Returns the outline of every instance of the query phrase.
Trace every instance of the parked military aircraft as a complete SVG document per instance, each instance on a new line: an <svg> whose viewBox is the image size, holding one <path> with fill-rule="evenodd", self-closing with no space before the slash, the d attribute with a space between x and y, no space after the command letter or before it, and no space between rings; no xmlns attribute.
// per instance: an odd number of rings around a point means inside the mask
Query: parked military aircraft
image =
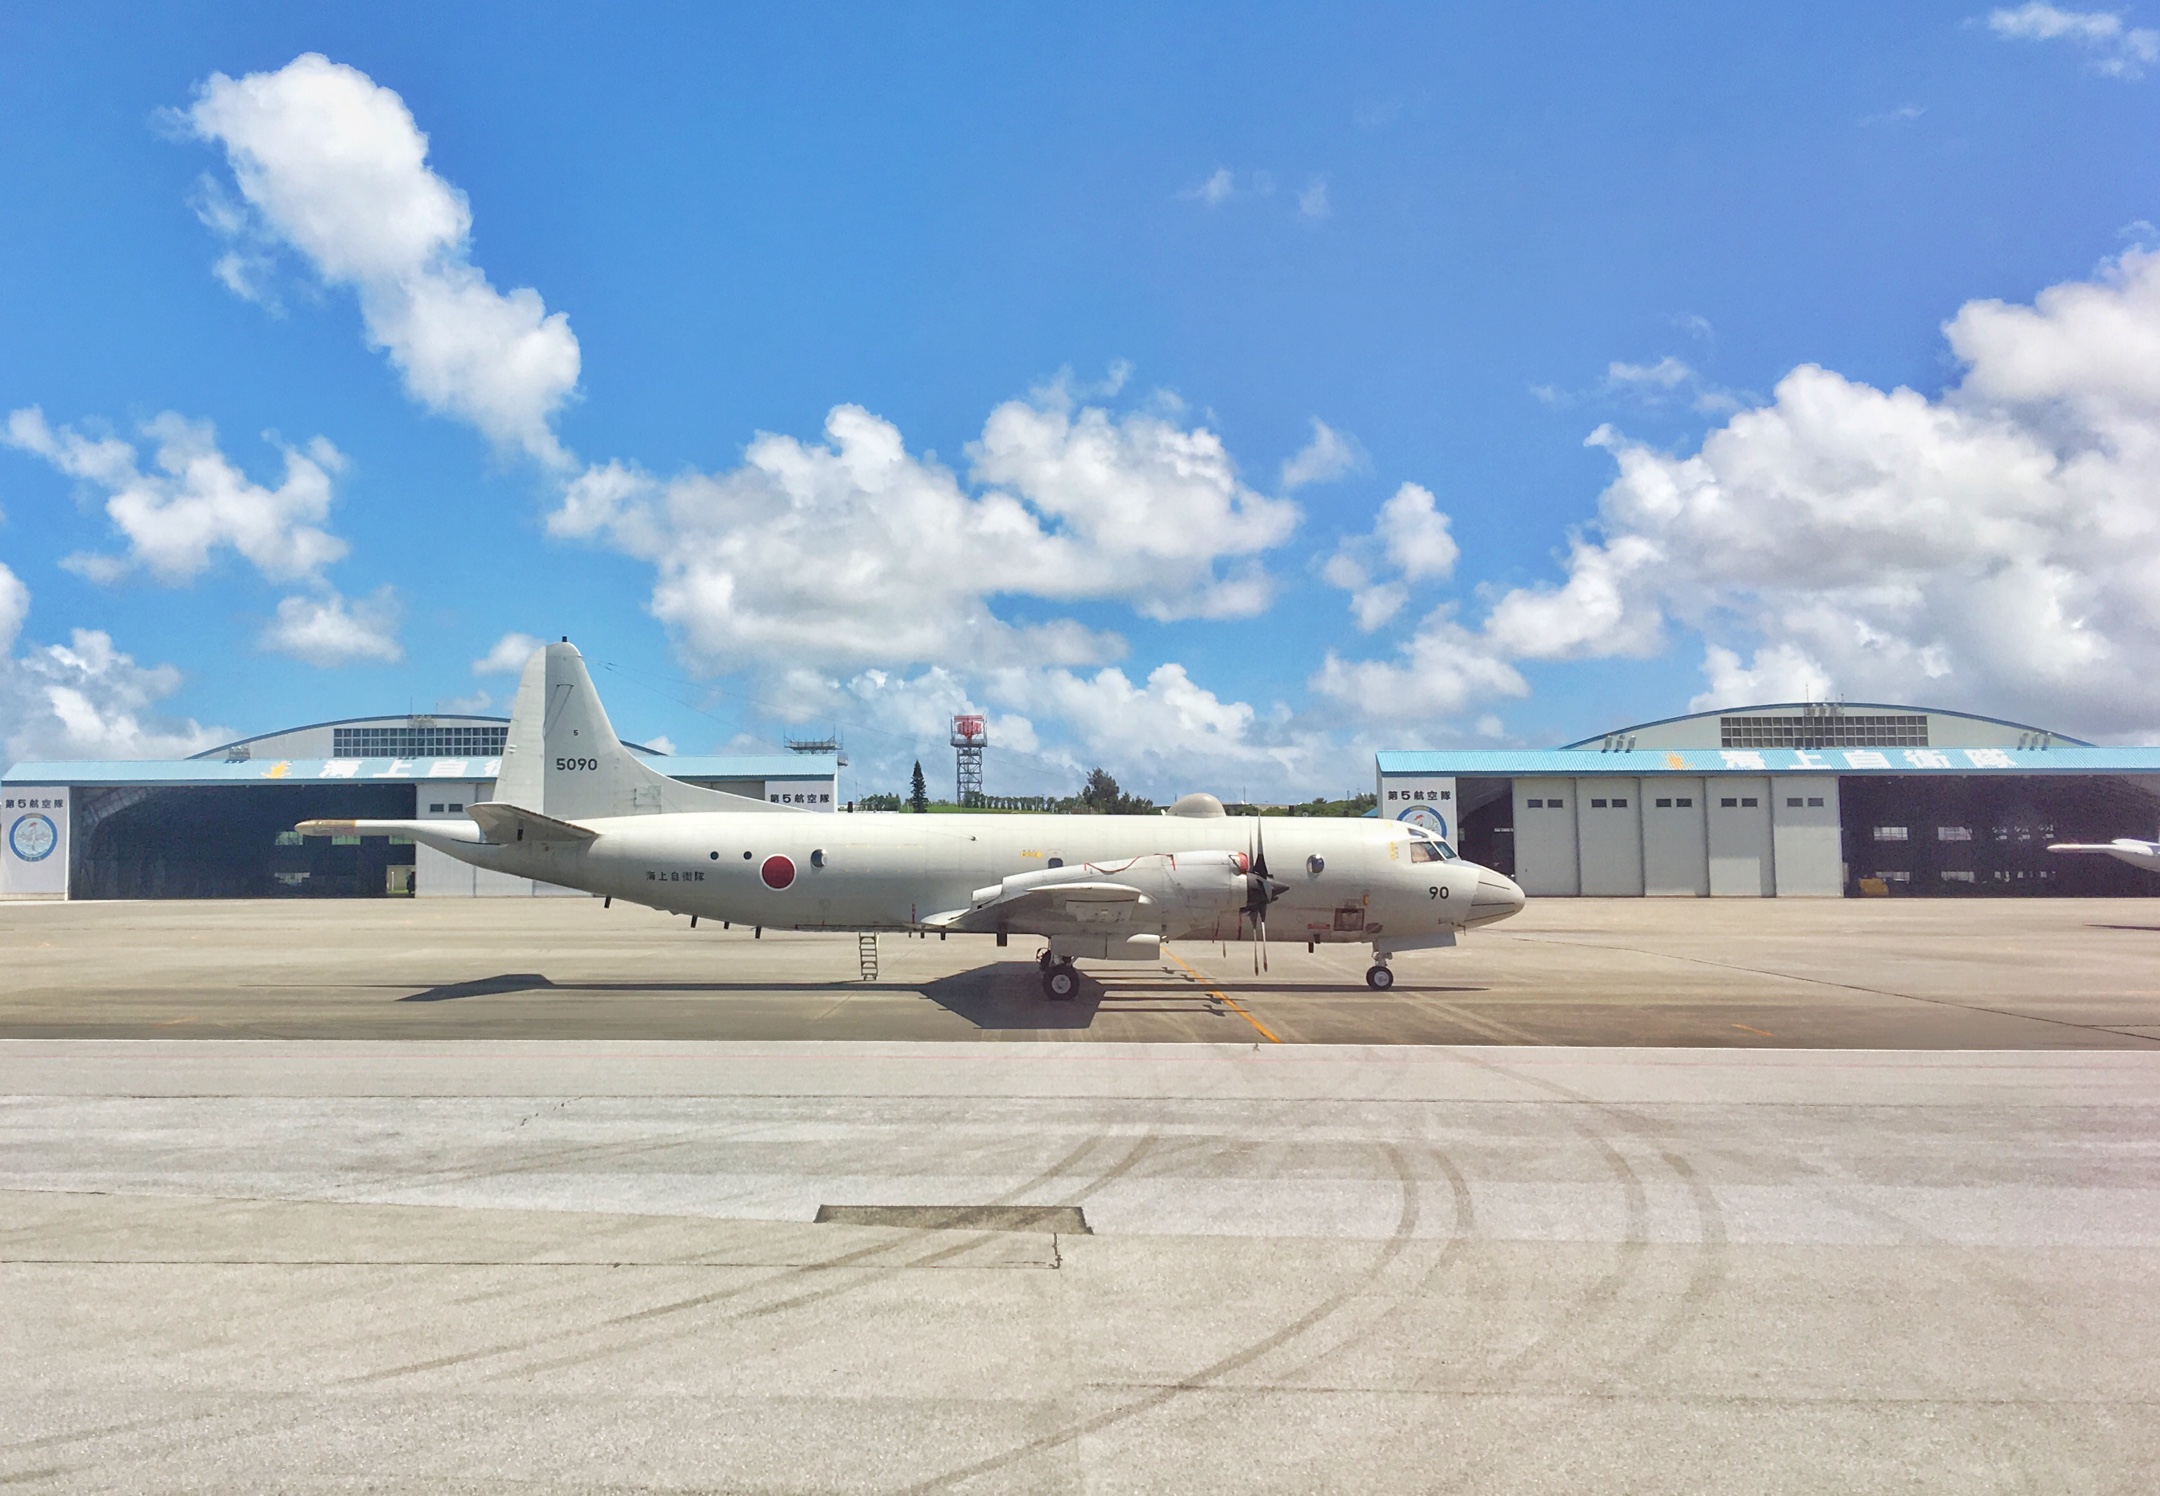
<svg viewBox="0 0 2160 1496"><path fill-rule="evenodd" d="M468 821L303 821L303 835L402 835L475 865L707 919L784 929L993 935L1001 947L1014 935L1041 937L1044 990L1060 1000L1078 991L1075 959L1154 960L1165 942L1251 940L1258 970L1270 932L1312 944L1370 944L1374 959L1365 979L1376 990L1393 985L1389 959L1396 951L1451 946L1461 931L1518 913L1525 895L1509 878L1460 858L1445 840L1423 828L1381 819L1230 819L1214 796L1188 795L1166 813L1138 816L827 814L770 804L673 780L631 754L616 737L578 651L565 640L536 651L523 670L493 799L468 806Z"/></svg>
<svg viewBox="0 0 2160 1496"><path fill-rule="evenodd" d="M2052 844L2047 848L2051 853L2066 854L2105 854L2136 867L2152 871L2160 871L2160 843L2126 838L2118 838L2106 844L2084 844L2062 843Z"/></svg>

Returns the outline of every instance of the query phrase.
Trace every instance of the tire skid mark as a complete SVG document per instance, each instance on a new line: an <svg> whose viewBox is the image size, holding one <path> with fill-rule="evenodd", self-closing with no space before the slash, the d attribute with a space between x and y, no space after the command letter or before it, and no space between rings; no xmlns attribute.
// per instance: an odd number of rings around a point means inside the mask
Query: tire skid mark
<svg viewBox="0 0 2160 1496"><path fill-rule="evenodd" d="M657 1321L741 1297L778 1284L864 1264L864 1271L846 1281L806 1291L737 1313L738 1321L763 1318L860 1291L905 1272L931 1266L981 1246L982 1233L971 1233L966 1240L945 1244L928 1253L899 1262L867 1260L917 1246L941 1232L936 1227L911 1228L906 1236L823 1263L796 1268L761 1280L612 1318L571 1333L586 1334L616 1326ZM568 1369L703 1333L702 1323L674 1325L628 1341L614 1341L603 1347L506 1368L493 1375L504 1378ZM1107 1137L1096 1133L1052 1167L982 1203L994 1205L1011 1203L1061 1176ZM1119 1161L1061 1203L1077 1204L1103 1185L1130 1171L1153 1147L1154 1134L1143 1134Z"/></svg>
<svg viewBox="0 0 2160 1496"><path fill-rule="evenodd" d="M1621 1363L1627 1370L1636 1371L1671 1350L1695 1323L1707 1303L1724 1284L1730 1245L1724 1214L1713 1193L1685 1157L1667 1149L1660 1154L1663 1161L1686 1185L1700 1225L1700 1248L1687 1287L1642 1344Z"/></svg>
<svg viewBox="0 0 2160 1496"><path fill-rule="evenodd" d="M1596 1322L1612 1310L1630 1280L1642 1269L1648 1243L1648 1199L1640 1176L1613 1144L1596 1130L1570 1116L1568 1124L1592 1145L1621 1187L1626 1212L1624 1230L1613 1267L1573 1301L1559 1321L1525 1347L1492 1368L1497 1375L1514 1376L1542 1360L1567 1341L1579 1338Z"/></svg>
<svg viewBox="0 0 2160 1496"><path fill-rule="evenodd" d="M1282 1381L1310 1373L1371 1338L1381 1325L1389 1322L1395 1305L1420 1299L1461 1258L1476 1231L1475 1209L1468 1182L1451 1157L1437 1143L1425 1146L1449 1183L1454 1213L1450 1233L1413 1285L1390 1302L1390 1309L1331 1347L1287 1369Z"/></svg>
<svg viewBox="0 0 2160 1496"><path fill-rule="evenodd" d="M83 1444L93 1440L206 1421L223 1422L226 1413L243 1408L261 1408L267 1411L244 1428L220 1429L215 1442L230 1443L268 1427L270 1410L340 1388L360 1386L537 1349L575 1337L664 1314L677 1313L747 1294L807 1274L843 1269L861 1261L914 1244L935 1228L914 1228L905 1237L860 1248L823 1262L786 1268L749 1283L554 1333L328 1380L286 1393L254 1394L234 1399L230 1408L179 1410L11 1442L10 1448L25 1450ZM1050 1168L991 1203L1002 1203L1054 1178L1084 1157L1102 1138L1098 1135L1090 1137ZM573 1365L630 1348L619 1343L600 1355L590 1353L558 1363L539 1363L526 1370L545 1370L550 1364ZM544 1297L555 1286L542 1284L535 1292ZM637 1344L655 1343L671 1337L659 1335ZM513 1270L526 1265L506 1262L498 1266Z"/></svg>
<svg viewBox="0 0 2160 1496"><path fill-rule="evenodd" d="M1398 1258L1413 1239L1420 1214L1419 1182L1396 1145L1384 1144L1379 1147L1400 1181L1402 1204L1394 1232L1356 1279L1284 1326L1241 1349L1139 1399L1041 1435L999 1455L986 1458L901 1488L902 1496L938 1490L996 1472L1160 1408L1187 1393L1203 1389L1311 1330L1352 1302Z"/></svg>

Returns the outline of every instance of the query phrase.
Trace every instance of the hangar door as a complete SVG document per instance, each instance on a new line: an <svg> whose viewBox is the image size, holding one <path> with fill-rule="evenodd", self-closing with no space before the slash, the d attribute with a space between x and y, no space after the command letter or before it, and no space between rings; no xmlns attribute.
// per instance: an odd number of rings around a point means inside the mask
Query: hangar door
<svg viewBox="0 0 2160 1496"><path fill-rule="evenodd" d="M1574 896L1581 892L1576 830L1577 809L1576 780L1559 778L1520 779L1514 780L1515 879L1530 896Z"/></svg>
<svg viewBox="0 0 2160 1496"><path fill-rule="evenodd" d="M1706 781L1709 893L1714 897L1767 897L1775 894L1775 868L1769 802L1770 780L1766 777L1728 777Z"/></svg>
<svg viewBox="0 0 2160 1496"><path fill-rule="evenodd" d="M1644 800L1642 812L1645 893L1651 896L1706 897L1710 890L1703 779L1662 776L1647 782L1651 792Z"/></svg>
<svg viewBox="0 0 2160 1496"><path fill-rule="evenodd" d="M1578 780L1575 788L1582 803L1577 816L1581 893L1586 896L1639 897L1645 892L1640 800L1637 781L1631 778L1601 778Z"/></svg>
<svg viewBox="0 0 2160 1496"><path fill-rule="evenodd" d="M1773 783L1773 843L1777 896L1842 897L1845 885L1838 779L1827 777L1780 777Z"/></svg>

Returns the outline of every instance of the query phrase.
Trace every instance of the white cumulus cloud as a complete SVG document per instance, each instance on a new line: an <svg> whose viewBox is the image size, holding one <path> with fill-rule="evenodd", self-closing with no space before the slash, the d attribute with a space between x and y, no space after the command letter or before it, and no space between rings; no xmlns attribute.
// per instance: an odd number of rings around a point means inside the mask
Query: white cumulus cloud
<svg viewBox="0 0 2160 1496"><path fill-rule="evenodd" d="M1219 168L1208 177L1181 195L1201 202L1208 207L1216 207L1229 200L1236 192L1234 174L1227 168Z"/></svg>
<svg viewBox="0 0 2160 1496"><path fill-rule="evenodd" d="M30 593L10 569L0 564L0 746L6 761L184 757L231 739L231 732L185 719L177 722L158 717L152 709L182 685L181 675L172 665L140 666L101 630L76 629L66 645L33 646L18 656L12 651L30 608Z"/></svg>
<svg viewBox="0 0 2160 1496"><path fill-rule="evenodd" d="M106 492L105 512L129 545L125 554L71 556L65 564L95 581L111 582L140 566L168 585L191 581L211 566L219 548L235 550L268 578L284 582L313 577L347 552L346 543L322 528L333 499L333 478L345 465L338 451L319 436L303 448L282 446L285 468L282 481L274 488L250 480L219 450L212 425L166 411L141 427L152 448L151 470L144 472L136 446L117 437L88 437L68 427L51 428L40 410L32 406L9 414L5 443L41 457L58 470Z"/></svg>
<svg viewBox="0 0 2160 1496"><path fill-rule="evenodd" d="M1450 516L1438 510L1434 494L1415 483L1405 483L1381 506L1370 534L1345 538L1322 566L1323 579L1352 594L1351 612L1359 630L1370 632L1392 619L1410 597L1410 584L1449 577L1459 557L1459 547L1452 534Z"/></svg>
<svg viewBox="0 0 2160 1496"><path fill-rule="evenodd" d="M395 635L402 611L391 588L384 586L365 599L349 600L332 590L314 596L292 596L279 601L275 615L258 638L259 647L326 668L367 661L395 663L404 657Z"/></svg>
<svg viewBox="0 0 2160 1496"><path fill-rule="evenodd" d="M2160 727L2160 255L2132 250L2094 279L2051 287L2026 306L1985 300L1965 305L1944 329L1965 375L1940 397L1873 387L1810 364L1792 370L1764 406L1735 415L1686 456L1630 441L1606 426L1590 438L1613 453L1619 474L1600 499L1598 525L1571 539L1561 583L1514 589L1498 597L1474 630L1440 612L1377 671L1332 660L1314 683L1324 694L1386 707L1390 683L1433 669L1507 695L1502 669L1522 660L1648 656L1665 648L1675 626L1703 635L1708 686L1698 705L1825 694L1964 707L2090 734L2137 734ZM1462 694L1442 687L1427 692L1435 707Z"/></svg>
<svg viewBox="0 0 2160 1496"><path fill-rule="evenodd" d="M521 449L552 467L570 464L549 423L577 386L581 351L563 312L549 314L535 289L496 290L470 258L471 211L466 196L427 166L428 143L399 95L355 69L310 53L273 72L210 77L181 119L195 134L222 147L248 214L212 206L203 217L236 245L216 271L235 291L261 299L264 265L259 245L280 244L300 254L324 282L355 290L370 343L388 353L413 397L432 410L468 421L501 447Z"/></svg>
<svg viewBox="0 0 2160 1496"><path fill-rule="evenodd" d="M1312 483L1329 481L1363 470L1370 460L1355 436L1336 430L1317 418L1312 418L1312 440L1284 463L1281 473L1281 485L1286 492Z"/></svg>
<svg viewBox="0 0 2160 1496"><path fill-rule="evenodd" d="M1114 415L1051 391L998 407L968 450L971 482L908 449L895 426L853 405L833 408L821 444L765 433L749 443L742 466L720 474L690 473L662 481L619 463L590 469L572 484L548 524L555 535L596 538L655 565L652 611L674 628L694 659L711 669L892 667L965 658L991 665L1026 660L1068 665L1102 663L1122 653L1121 641L1065 619L1009 624L992 609L996 597L1121 600L1151 618L1247 616L1267 606L1273 588L1257 557L1285 540L1300 518L1296 506L1244 487L1218 436L1151 411Z"/></svg>
<svg viewBox="0 0 2160 1496"><path fill-rule="evenodd" d="M475 675L520 672L533 653L543 647L543 641L531 635L512 631L502 635L486 654L472 662L472 670Z"/></svg>
<svg viewBox="0 0 2160 1496"><path fill-rule="evenodd" d="M2069 10L2035 0L2024 5L1991 11L1986 20L1990 30L2003 39L2025 41L2058 41L2084 49L2096 71L2106 75L2133 79L2143 76L2144 69L2160 59L2160 31L2131 26L2120 12Z"/></svg>
<svg viewBox="0 0 2160 1496"><path fill-rule="evenodd" d="M30 594L28 589L8 566L0 563L0 654L5 654L12 649L29 611Z"/></svg>

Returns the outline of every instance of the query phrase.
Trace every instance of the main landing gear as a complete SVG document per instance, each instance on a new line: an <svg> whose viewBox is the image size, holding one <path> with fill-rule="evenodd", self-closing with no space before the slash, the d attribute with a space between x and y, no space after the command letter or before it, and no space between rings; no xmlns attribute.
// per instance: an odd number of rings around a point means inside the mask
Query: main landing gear
<svg viewBox="0 0 2160 1496"><path fill-rule="evenodd" d="M1377 991L1385 991L1391 988L1394 980L1392 972L1384 958L1377 958L1366 974L1366 980L1369 987Z"/></svg>
<svg viewBox="0 0 2160 1496"><path fill-rule="evenodd" d="M1065 1001L1075 998L1079 987L1079 977L1071 957L1053 959L1051 952L1046 948L1038 958L1045 993L1052 1000Z"/></svg>

